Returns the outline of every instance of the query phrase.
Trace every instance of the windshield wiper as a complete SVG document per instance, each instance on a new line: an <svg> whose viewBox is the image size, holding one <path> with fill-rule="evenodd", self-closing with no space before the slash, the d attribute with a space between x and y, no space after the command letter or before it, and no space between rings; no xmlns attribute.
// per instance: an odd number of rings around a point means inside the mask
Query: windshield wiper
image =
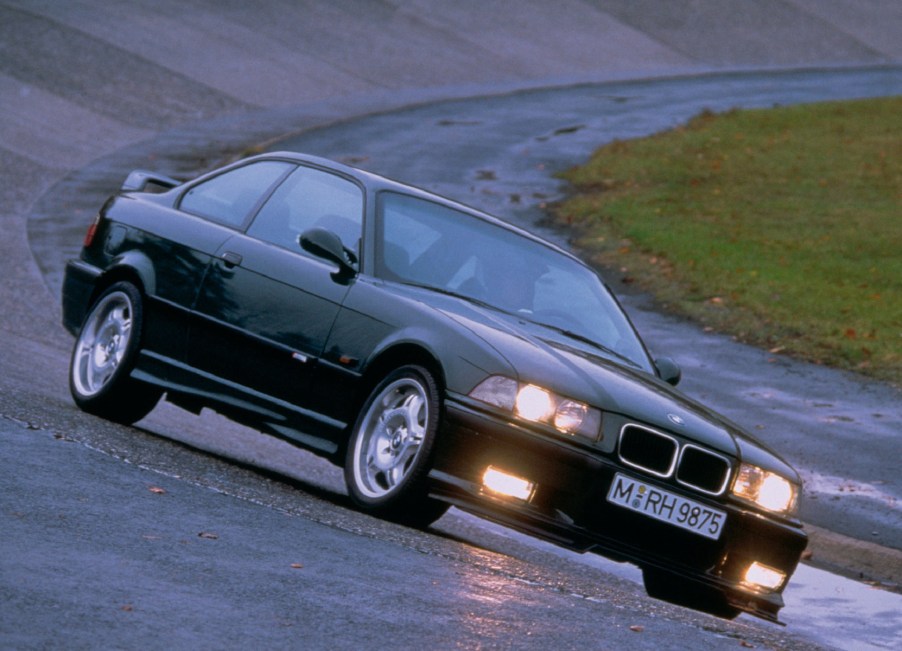
<svg viewBox="0 0 902 651"><path fill-rule="evenodd" d="M522 313L514 313L476 298L447 289L426 284L408 281L401 281L400 284L426 290L467 301L476 305L506 314L552 330L572 339L589 345L612 357L623 361L633 367L641 370L641 366L633 360L584 335L568 329L527 318Z"/></svg>
<svg viewBox="0 0 902 651"><path fill-rule="evenodd" d="M459 293L451 290L431 285L408 281L400 281L400 284L427 290L443 295L461 299L477 305L483 307L507 313L506 311L499 307L468 295Z"/></svg>
<svg viewBox="0 0 902 651"><path fill-rule="evenodd" d="M569 338L589 345L601 351L606 354L614 357L627 363L631 366L641 369L641 366L631 359L592 339L586 336L568 329L537 321L530 321L559 333Z"/></svg>

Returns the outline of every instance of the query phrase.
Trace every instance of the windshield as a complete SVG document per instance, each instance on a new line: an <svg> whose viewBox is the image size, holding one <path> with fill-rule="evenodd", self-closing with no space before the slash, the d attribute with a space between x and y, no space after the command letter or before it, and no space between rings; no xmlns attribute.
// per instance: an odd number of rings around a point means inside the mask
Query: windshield
<svg viewBox="0 0 902 651"><path fill-rule="evenodd" d="M569 257L544 244L463 212L409 195L385 192L380 195L376 260L376 272L380 277L451 293L517 316L539 326L546 336L558 339L562 336L611 352L645 370L651 370L646 351L619 306L593 271Z"/></svg>

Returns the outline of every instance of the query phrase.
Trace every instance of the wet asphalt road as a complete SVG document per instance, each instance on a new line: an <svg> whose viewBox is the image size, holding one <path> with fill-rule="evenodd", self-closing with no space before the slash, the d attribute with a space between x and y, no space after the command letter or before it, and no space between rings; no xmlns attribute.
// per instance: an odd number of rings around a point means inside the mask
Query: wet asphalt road
<svg viewBox="0 0 902 651"><path fill-rule="evenodd" d="M325 646L333 636L355 645L395 640L402 648L423 640L441 647L452 638L466 647L483 643L532 647L579 645L593 639L592 618L621 622L604 642L614 647L681 646L683 638L699 635L698 644L720 649L726 639L757 640L766 646L804 647L761 623L722 623L645 599L639 588L593 569L590 576L561 559L496 538L453 513L439 523L439 537L394 527L348 511L337 471L319 460L208 415L198 419L164 405L140 425L150 436L75 414L56 389L41 410L46 420L22 419L29 424L7 435L7 446L39 443L42 463L89 471L68 475L63 491L14 486L40 496L38 511L54 514L53 526L33 511L10 503L24 561L10 574L12 614L22 613L44 632L47 624L34 618L33 603L79 617L81 605L59 597L89 573L86 603L104 605L104 614L80 613L87 626L67 628L90 639L99 623L110 626L111 641L159 635L152 622L177 615L169 641L179 647L194 637L213 642L253 633L281 647L300 626L311 646ZM368 118L269 143L271 148L294 148L337 158L424 185L529 225L542 216L537 206L561 192L551 173L628 127L630 136L664 128L705 107L717 109L815 99L827 88L844 88L848 95L884 94L900 83L898 71L787 75L781 79L744 75L686 81L607 85L440 104ZM626 295L624 300L644 334L658 351L675 355L686 368L684 389L753 428L811 475L893 490L893 394L850 376L776 358L653 312L644 296ZM891 539L899 527L871 494L856 505L833 500L830 485L808 491L803 508L806 519L817 522L822 504L824 522L858 536L864 526ZM797 414L816 405L848 427L861 427L887 446L860 463L867 478L856 479L847 460L826 452L821 459L807 455L824 451L821 428ZM36 214L30 225L31 242L43 262L48 285L58 284L61 253L50 256L61 231L81 231L72 219ZM140 159L149 155L140 147L89 167L44 197L49 205L85 178L114 179L125 158ZM391 579L414 568L429 578L428 596L411 594ZM226 455L255 468L224 464L161 441L160 436ZM456 605L437 622L403 617L403 612L435 612L434 598ZM265 604L266 614L250 611L230 625L229 608L246 601ZM414 143L447 150L452 166L418 154ZM190 164L177 152L156 169L170 173ZM355 616L330 620L325 612L331 599ZM567 630L557 628L561 594L569 595ZM311 595L296 576L312 566L317 593ZM72 459L74 440L88 447L86 460ZM374 631L381 612L402 620ZM121 613L139 614L140 626L132 630ZM446 577L469 575L468 591ZM126 467L102 459L91 449L102 451ZM471 601L485 609L453 610ZM311 621L321 622L315 638L308 629ZM610 601L614 610L607 614L598 605ZM631 626L656 635L640 638ZM63 376L64 358L52 363ZM670 623L653 627L662 616ZM807 467L798 458L815 459Z"/></svg>
<svg viewBox="0 0 902 651"><path fill-rule="evenodd" d="M726 622L647 599L636 584L481 530L451 514L435 533L424 533L378 521L348 510L344 498L314 485L207 457L139 430L87 423L67 436L6 419L0 422L0 510L4 524L4 556L0 586L0 649L192 648L363 648L672 649L769 648L802 650L822 648L784 629L754 621ZM45 463L58 464L61 481L43 482Z"/></svg>

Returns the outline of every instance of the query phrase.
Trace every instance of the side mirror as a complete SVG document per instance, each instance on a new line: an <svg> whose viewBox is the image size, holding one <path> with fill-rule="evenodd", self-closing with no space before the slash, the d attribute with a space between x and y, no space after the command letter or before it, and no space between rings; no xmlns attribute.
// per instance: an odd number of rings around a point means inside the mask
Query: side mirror
<svg viewBox="0 0 902 651"><path fill-rule="evenodd" d="M666 357L655 359L655 367L659 377L670 385L675 386L680 382L681 376L681 368L672 358Z"/></svg>
<svg viewBox="0 0 902 651"><path fill-rule="evenodd" d="M320 228L315 228L302 233L299 237L299 243L302 249L316 256L336 263L339 267L339 275L347 277L357 274L353 263L356 263L356 256L342 244L341 239L333 232Z"/></svg>

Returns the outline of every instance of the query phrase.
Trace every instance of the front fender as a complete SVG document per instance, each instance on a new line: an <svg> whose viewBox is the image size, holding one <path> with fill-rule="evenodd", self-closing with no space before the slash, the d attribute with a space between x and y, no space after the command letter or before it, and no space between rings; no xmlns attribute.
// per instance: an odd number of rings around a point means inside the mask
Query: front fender
<svg viewBox="0 0 902 651"><path fill-rule="evenodd" d="M342 359L356 361L356 372L367 374L371 368L379 368L381 360L392 357L393 351L418 349L438 363L448 390L465 394L490 373L509 374L513 371L510 363L491 345L464 325L451 318L443 311L385 285L358 280L350 290L330 335L324 356L328 362L335 363Z"/></svg>
<svg viewBox="0 0 902 651"><path fill-rule="evenodd" d="M429 325L420 324L400 329L379 342L366 362L367 369L377 364L380 359L393 355L393 351L416 348L422 350L439 364L448 390L466 394L488 375L497 374L512 375L513 369L495 349L469 331L452 322L443 323L439 320Z"/></svg>

